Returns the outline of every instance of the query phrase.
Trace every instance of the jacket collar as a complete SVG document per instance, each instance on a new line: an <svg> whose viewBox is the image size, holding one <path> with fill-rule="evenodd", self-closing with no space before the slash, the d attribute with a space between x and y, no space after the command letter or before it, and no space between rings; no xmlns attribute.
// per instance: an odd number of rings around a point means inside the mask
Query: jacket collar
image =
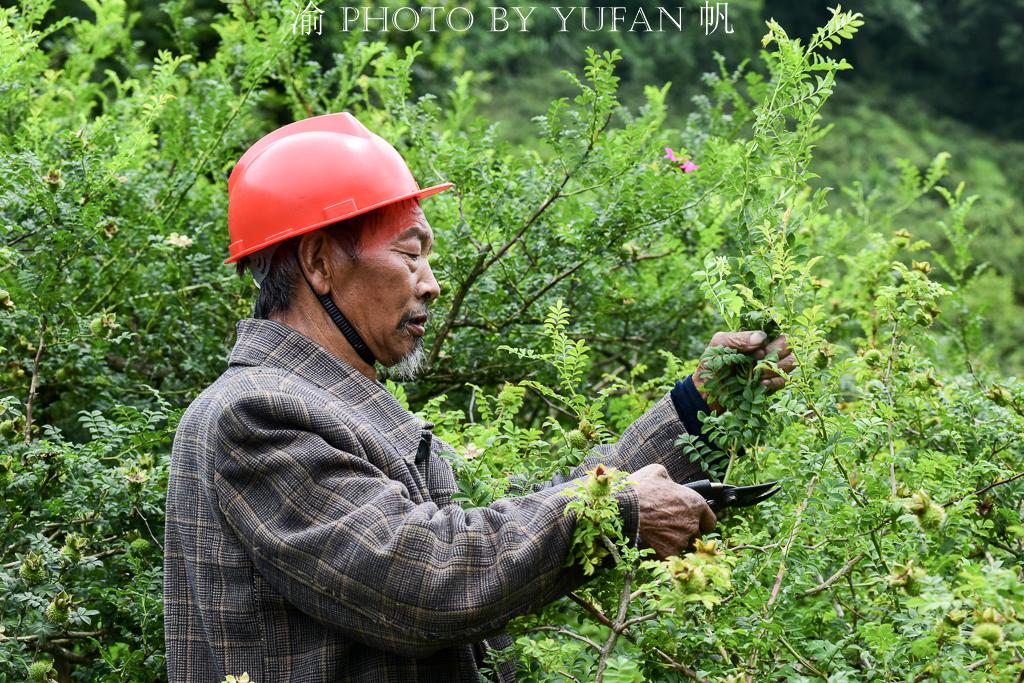
<svg viewBox="0 0 1024 683"><path fill-rule="evenodd" d="M376 428L404 459L413 462L424 431L429 431L434 425L419 419L403 407L381 383L368 378L339 357L331 353L312 340L289 326L270 320L248 318L237 323L237 340L228 358L229 366L258 366L279 368L293 373L325 390L346 405L346 410L352 413L355 422L365 422Z"/></svg>

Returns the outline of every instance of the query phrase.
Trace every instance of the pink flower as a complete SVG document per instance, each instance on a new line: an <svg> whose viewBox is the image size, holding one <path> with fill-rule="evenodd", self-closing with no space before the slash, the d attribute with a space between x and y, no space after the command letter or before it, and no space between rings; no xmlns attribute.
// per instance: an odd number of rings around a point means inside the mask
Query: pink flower
<svg viewBox="0 0 1024 683"><path fill-rule="evenodd" d="M701 168L691 160L687 159L679 159L670 147L664 148L665 154L665 158L674 163L678 164L678 167L685 173L691 173Z"/></svg>

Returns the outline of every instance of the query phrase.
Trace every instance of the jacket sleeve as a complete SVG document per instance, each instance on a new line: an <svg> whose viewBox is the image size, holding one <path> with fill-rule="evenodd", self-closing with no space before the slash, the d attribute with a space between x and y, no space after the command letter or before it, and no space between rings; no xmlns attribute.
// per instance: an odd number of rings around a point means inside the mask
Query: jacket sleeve
<svg viewBox="0 0 1024 683"><path fill-rule="evenodd" d="M265 579L297 608L359 642L407 656L420 657L456 643L471 642L498 630L515 616L536 609L583 582L582 573L564 567L575 519L563 513L569 499L558 485L523 497L500 500L488 507L472 509L413 502L405 486L360 457L337 447L310 428L318 419L294 396L261 393L234 398L222 413L217 426L219 444L213 476L219 509ZM639 504L631 486L619 498L629 533L635 535Z"/></svg>

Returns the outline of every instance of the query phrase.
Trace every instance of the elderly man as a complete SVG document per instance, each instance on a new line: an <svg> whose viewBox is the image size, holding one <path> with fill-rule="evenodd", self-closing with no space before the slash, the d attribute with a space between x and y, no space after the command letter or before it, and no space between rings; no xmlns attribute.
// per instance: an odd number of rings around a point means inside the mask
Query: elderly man
<svg viewBox="0 0 1024 683"><path fill-rule="evenodd" d="M376 379L377 362L411 378L419 362L430 304L441 294L427 259L435 239L418 199L451 187L449 183L420 190L398 152L348 114L332 114L288 125L259 140L240 160L229 179L230 261L251 270L260 288L254 319L241 320L227 369L187 410L176 433L167 503L165 579L165 617L169 681L217 683L226 675L247 673L254 683L338 681L478 681L488 651L508 646L499 631L511 619L564 595L583 581L581 572L564 566L575 521L564 515L566 484L600 461L634 473L619 500L625 531L665 556L677 554L716 521L703 499L681 483L705 476L672 445L682 432L699 433L698 411L708 408L689 377L626 430L617 444L601 449L567 477L527 494L468 511L451 501L457 481L428 425L405 410ZM787 355L783 339L769 344L763 333L735 333L714 339L760 357L773 346ZM506 659L492 675L503 681L515 680L515 663Z"/></svg>

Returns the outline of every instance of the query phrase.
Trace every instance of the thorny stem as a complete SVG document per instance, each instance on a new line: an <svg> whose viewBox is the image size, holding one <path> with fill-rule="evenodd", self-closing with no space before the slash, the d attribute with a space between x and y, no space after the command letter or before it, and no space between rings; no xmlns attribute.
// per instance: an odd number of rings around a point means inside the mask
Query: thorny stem
<svg viewBox="0 0 1024 683"><path fill-rule="evenodd" d="M157 538L154 534L151 528L147 519L140 509L136 506L133 506L135 511L144 523L149 534L151 538L157 545L160 549L162 554L164 551L164 547L162 543Z"/></svg>
<svg viewBox="0 0 1024 683"><path fill-rule="evenodd" d="M594 649L600 651L601 647L598 643L587 637L565 628L556 626L545 626L541 625L528 629L532 632L553 632L581 641Z"/></svg>
<svg viewBox="0 0 1024 683"><path fill-rule="evenodd" d="M970 496L977 496L997 487L1003 485L1010 483L1024 477L1024 472L1013 474L1012 476L995 482L964 496L947 502L942 505L943 508L948 507L961 501Z"/></svg>
<svg viewBox="0 0 1024 683"><path fill-rule="evenodd" d="M91 631L73 631L56 634L56 637L48 638L48 642L53 643L66 643L73 639L80 639L96 637L106 634L106 629ZM20 642L32 642L47 636L33 633L32 635L17 636L7 638Z"/></svg>
<svg viewBox="0 0 1024 683"><path fill-rule="evenodd" d="M431 368L439 355L441 348L449 333L460 311L464 300L474 283L485 270L484 266L487 255L486 249L482 248L477 251L477 258L467 278L463 281L453 297L451 307L443 325L433 343L427 359L427 366Z"/></svg>
<svg viewBox="0 0 1024 683"><path fill-rule="evenodd" d="M807 670L820 677L827 680L828 676L815 667L792 646L784 636L780 632L779 636L782 643L797 659Z"/></svg>
<svg viewBox="0 0 1024 683"><path fill-rule="evenodd" d="M616 642L626 627L626 617L630 601L633 575L633 569L625 571L623 586L620 597L617 615L604 645L601 649L594 683L599 683L603 681L608 658L614 650ZM615 544L602 532L601 539L603 544L609 551L617 566L622 561Z"/></svg>
<svg viewBox="0 0 1024 683"><path fill-rule="evenodd" d="M897 485L895 471L895 452L892 422L892 413L896 410L890 384L893 370L893 361L897 337L897 323L894 319L891 336L889 354L886 373L883 382L885 388L889 410L886 420L889 451L890 455L889 470L891 494L895 498L897 494Z"/></svg>
<svg viewBox="0 0 1024 683"><path fill-rule="evenodd" d="M83 561L93 561L105 558L106 557L118 554L126 553L128 549L122 548L112 548L100 552L94 555L83 557ZM14 569L20 566L22 562L21 560L16 560L2 565L2 569L9 570ZM115 540L115 538L108 538L103 541L108 542Z"/></svg>
<svg viewBox="0 0 1024 683"><path fill-rule="evenodd" d="M827 579L823 581L817 586L803 592L797 598L805 598L819 593L825 591L853 569L860 561L866 557L866 553L860 552L851 559L840 569Z"/></svg>
<svg viewBox="0 0 1024 683"><path fill-rule="evenodd" d="M768 600L765 606L765 616L767 616L780 593L783 579L786 572L786 561L801 524L803 513L810 500L818 480L818 472L811 479L804 498L797 509L795 519L790 534L782 551L782 555L773 586ZM757 650L755 647L750 656L747 666L747 682L754 681L752 672L757 659ZM762 639L767 632L767 627L761 631Z"/></svg>
<svg viewBox="0 0 1024 683"><path fill-rule="evenodd" d="M26 403L26 407L24 437L24 443L28 445L31 441L31 431L33 419L32 411L34 399L38 388L39 368L41 356L44 346L47 323L44 317L41 323L40 334L36 352L33 363L33 367L28 397Z"/></svg>
<svg viewBox="0 0 1024 683"><path fill-rule="evenodd" d="M774 584L768 601L766 604L766 612L771 609L780 592L783 578L786 571L786 561L791 548L800 527L803 513L809 503L818 480L818 474L815 474L808 485L805 497L796 510L796 517L789 537L783 549L781 559Z"/></svg>

